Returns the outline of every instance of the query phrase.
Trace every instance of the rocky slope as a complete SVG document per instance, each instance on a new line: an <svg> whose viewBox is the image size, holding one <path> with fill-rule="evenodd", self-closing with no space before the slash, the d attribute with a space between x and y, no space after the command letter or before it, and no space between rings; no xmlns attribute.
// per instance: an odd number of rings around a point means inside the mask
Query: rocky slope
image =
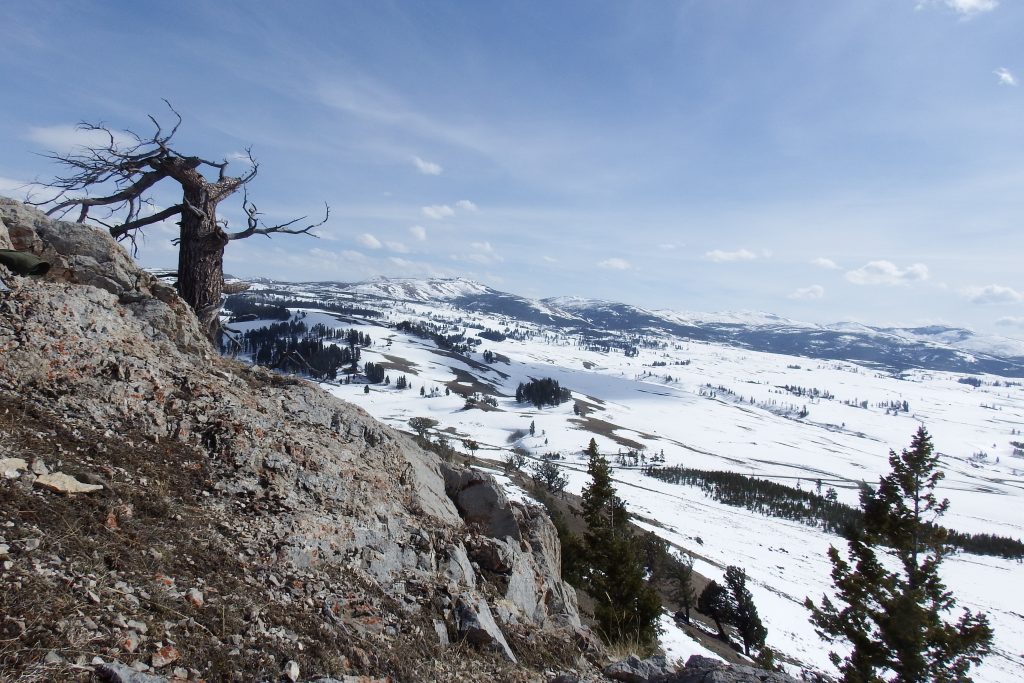
<svg viewBox="0 0 1024 683"><path fill-rule="evenodd" d="M36 210L0 198L0 247L34 252L53 264L44 280L18 277L0 270L0 430L0 679L25 681L100 680L158 683L169 680L471 681L598 680L605 661L600 644L581 623L574 590L560 580L560 549L554 527L542 510L510 502L490 477L445 462L353 407L302 381L282 377L216 355L176 292L144 272L102 231L47 219Z"/></svg>
<svg viewBox="0 0 1024 683"><path fill-rule="evenodd" d="M4 473L0 523L3 568L4 636L0 649L1 677L52 680L113 660L178 676L223 679L364 675L412 680L528 680L546 666L572 666L594 639L581 625L573 590L560 580L560 552L553 526L540 510L513 505L487 477L450 466L365 414L310 385L217 357L175 292L135 267L128 255L100 231L48 220L32 210L4 199L0 204L0 241L42 255L54 265L44 281L1 275L11 290L0 293L0 431ZM83 488L81 493L60 493L51 481Z"/></svg>

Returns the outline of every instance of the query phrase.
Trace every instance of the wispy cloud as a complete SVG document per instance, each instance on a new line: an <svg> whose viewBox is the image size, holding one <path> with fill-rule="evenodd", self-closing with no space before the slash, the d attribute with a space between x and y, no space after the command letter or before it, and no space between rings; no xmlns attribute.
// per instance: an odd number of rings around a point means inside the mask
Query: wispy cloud
<svg viewBox="0 0 1024 683"><path fill-rule="evenodd" d="M436 163L425 160L418 156L413 156L413 163L419 172L425 175L430 175L434 176L439 175L443 172L442 166Z"/></svg>
<svg viewBox="0 0 1024 683"><path fill-rule="evenodd" d="M547 255L542 255L542 260L548 263L557 263L558 259L555 258Z"/></svg>
<svg viewBox="0 0 1024 683"><path fill-rule="evenodd" d="M927 280L930 272L925 264L916 263L902 269L888 260L871 261L858 269L847 271L845 275L846 280L856 285L902 285Z"/></svg>
<svg viewBox="0 0 1024 683"><path fill-rule="evenodd" d="M388 250L397 253L408 253L409 249L404 243L395 241L389 241L384 243Z"/></svg>
<svg viewBox="0 0 1024 683"><path fill-rule="evenodd" d="M454 215L455 211L450 205L431 205L429 206L424 206L421 210L424 215L435 220L440 220Z"/></svg>
<svg viewBox="0 0 1024 683"><path fill-rule="evenodd" d="M43 185L0 176L0 194L21 200L33 198L37 200L46 199L56 195L57 191L48 188Z"/></svg>
<svg viewBox="0 0 1024 683"><path fill-rule="evenodd" d="M816 284L808 287L795 289L795 291L788 295L788 298L796 300L815 300L823 298L825 292L824 287Z"/></svg>
<svg viewBox="0 0 1024 683"><path fill-rule="evenodd" d="M454 216L458 212L464 212L471 213L479 211L478 206L473 202L467 199L463 199L454 203L454 206L446 204L431 205L422 207L421 210L424 215L435 220L439 220Z"/></svg>
<svg viewBox="0 0 1024 683"><path fill-rule="evenodd" d="M136 141L124 132L113 131L109 134L98 130L86 130L74 125L57 125L41 127L31 127L27 135L28 139L41 145L51 151L62 153L70 152L86 147L102 147L108 145L112 138L116 147L127 147Z"/></svg>
<svg viewBox="0 0 1024 683"><path fill-rule="evenodd" d="M370 249L379 249L383 246L380 240L370 233L362 233L355 239L363 246Z"/></svg>
<svg viewBox="0 0 1024 683"><path fill-rule="evenodd" d="M837 270L841 268L836 262L831 259L824 257L817 257L810 262L811 264L820 268L831 270Z"/></svg>
<svg viewBox="0 0 1024 683"><path fill-rule="evenodd" d="M999 84L1014 87L1018 85L1016 77L1006 67L1002 67L995 70L993 73L997 75Z"/></svg>
<svg viewBox="0 0 1024 683"><path fill-rule="evenodd" d="M971 303L978 304L997 304L1018 303L1024 301L1024 293L1016 291L1013 288L996 284L986 285L988 286L976 287L969 287L963 290L963 293Z"/></svg>
<svg viewBox="0 0 1024 683"><path fill-rule="evenodd" d="M629 270L633 265L627 260L617 257L613 257L598 262L596 265L601 268L612 270Z"/></svg>
<svg viewBox="0 0 1024 683"><path fill-rule="evenodd" d="M1016 327L1024 329L1024 316L1006 316L998 319L995 323L996 325L1004 327Z"/></svg>
<svg viewBox="0 0 1024 683"><path fill-rule="evenodd" d="M426 229L422 226L418 225L414 225L409 228L410 234L418 241L425 241L427 238L427 233Z"/></svg>
<svg viewBox="0 0 1024 683"><path fill-rule="evenodd" d="M991 11L995 9L999 4L999 0L920 0L917 5L917 9L922 9L931 6L944 6L964 16L971 16L975 14Z"/></svg>
<svg viewBox="0 0 1024 683"><path fill-rule="evenodd" d="M740 262L743 261L751 261L758 258L758 254L746 249L741 249L734 251L727 251L717 249L704 253L705 259L715 263Z"/></svg>

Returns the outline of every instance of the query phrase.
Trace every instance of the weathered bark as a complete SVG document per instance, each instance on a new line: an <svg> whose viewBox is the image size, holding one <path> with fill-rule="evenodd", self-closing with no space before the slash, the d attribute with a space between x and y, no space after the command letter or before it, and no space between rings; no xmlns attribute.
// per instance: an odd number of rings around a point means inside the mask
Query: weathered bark
<svg viewBox="0 0 1024 683"><path fill-rule="evenodd" d="M220 202L233 193L245 182L243 178L222 177L215 182L210 182L197 170L202 160L194 157L166 157L153 165L182 185L183 196L180 226L178 272L179 293L194 311L209 338L215 340L220 329L219 315L223 285L223 253L229 239L224 229L217 221L216 211Z"/></svg>
<svg viewBox="0 0 1024 683"><path fill-rule="evenodd" d="M180 224L181 229L178 259L178 271L179 293L194 311L209 339L215 339L220 327L219 315L223 285L223 253L228 240L224 231L216 221L216 203L198 203L190 198L190 192L186 191L184 199L196 209L187 208L182 214Z"/></svg>

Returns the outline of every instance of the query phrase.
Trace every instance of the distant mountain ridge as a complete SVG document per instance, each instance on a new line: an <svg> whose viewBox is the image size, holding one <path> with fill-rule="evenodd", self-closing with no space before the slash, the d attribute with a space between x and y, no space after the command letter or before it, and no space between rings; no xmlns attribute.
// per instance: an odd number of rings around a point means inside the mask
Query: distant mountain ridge
<svg viewBox="0 0 1024 683"><path fill-rule="evenodd" d="M927 369L968 373L987 373L1011 377L1024 377L1024 342L992 335L979 335L968 329L937 325L918 327L876 327L848 321L827 325L797 321L762 312L698 313L648 309L619 302L573 297L554 297L538 300L500 291L465 278L380 278L363 283L272 283L275 288L348 300L379 299L426 304L438 301L469 311L499 315L524 322L587 333L661 334L683 339L721 343L755 350L821 359L846 360L869 364L897 372L913 369Z"/></svg>

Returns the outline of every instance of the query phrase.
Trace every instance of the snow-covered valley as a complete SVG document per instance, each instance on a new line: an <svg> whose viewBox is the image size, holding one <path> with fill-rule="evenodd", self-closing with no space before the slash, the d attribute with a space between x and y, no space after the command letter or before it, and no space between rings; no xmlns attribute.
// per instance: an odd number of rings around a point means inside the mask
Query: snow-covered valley
<svg viewBox="0 0 1024 683"><path fill-rule="evenodd" d="M829 670L827 647L815 634L802 603L830 591L828 545L845 546L841 537L795 521L769 517L711 500L698 488L671 484L644 475L639 466L615 464L617 454L633 450L671 465L736 472L810 490L835 489L840 500L856 506L860 481L873 482L888 469L888 451L906 447L919 424L932 433L947 476L939 489L952 503L943 525L958 531L1020 537L1024 528L1024 458L1012 442L1024 441L1024 387L1013 377L928 368L894 369L826 357L774 353L663 329L618 329L599 340L592 326L573 326L571 301L523 302L497 313L494 304L474 305L474 296L493 295L459 282L423 287L413 280L356 286L259 284L245 296L268 303L287 299L294 320L368 334L373 341L361 351L360 364L383 364L391 384L373 384L341 374L324 387L395 427L408 430L410 417L429 417L455 445L470 438L480 446L475 455L501 463L514 446L535 457L554 453L569 481L567 490L578 494L588 481L583 450L592 436L613 462L618 490L640 525L694 554L699 573L720 579L727 565L744 566L768 633L768 643L793 665ZM994 683L1024 680L1024 595L1017 586L1024 573L1017 560L961 553L946 560L942 574L963 606L988 613L995 633L994 652L976 672L976 680ZM572 392L572 399L556 407L537 408L514 398L520 382L550 377ZM394 328L403 320L478 342L465 354L443 349L433 340ZM373 309L378 315L323 310L322 302ZM274 322L259 319L229 324L239 334ZM934 344L942 354L965 354L964 349ZM406 377L408 388L396 389L398 377ZM475 394L494 403L466 401Z"/></svg>

